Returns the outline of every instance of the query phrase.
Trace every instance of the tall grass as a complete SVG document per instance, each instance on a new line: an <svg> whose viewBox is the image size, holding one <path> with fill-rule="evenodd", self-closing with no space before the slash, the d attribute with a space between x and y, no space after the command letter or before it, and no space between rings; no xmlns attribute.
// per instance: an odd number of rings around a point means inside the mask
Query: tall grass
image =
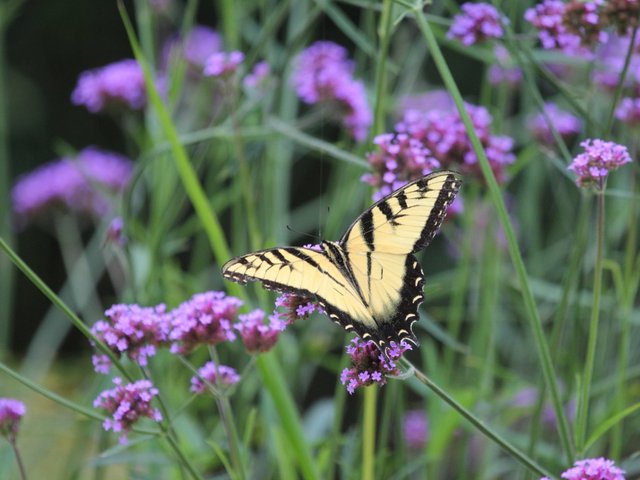
<svg viewBox="0 0 640 480"><path fill-rule="evenodd" d="M636 131L615 119L615 109L635 68L630 47L613 92L602 91L592 81L592 63L539 48L533 30L521 19L526 5L494 2L508 19L501 43L523 76L518 86L490 83L485 72L496 61L491 42L465 47L445 35L458 5L442 1L428 7L409 1L270 1L217 2L216 23L198 18L199 2L189 1L159 14L152 3L139 0L129 9L117 4L133 56L143 69L147 102L143 112L116 113L136 168L126 191L114 199L114 211L87 226L72 213L58 210L43 222L39 235L54 235L63 254L66 282L57 292L49 287L49 272L33 272L27 255L19 256L21 233L0 229L0 323L0 396L22 397L28 408L18 439L28 478L409 478L557 478L578 459L603 456L615 460L632 479L640 475L639 364L638 342L640 263L637 246L636 162L611 175L603 192L578 188L566 167L580 149L579 140L593 136L626 145L634 159L637 155ZM258 286L242 286L222 280L219 267L231 257L256 249L336 239L370 203L370 189L359 178L370 169L366 154L375 150L374 136L394 130L400 104L407 95L445 89L458 111L478 165L463 175L463 211L451 217L420 259L426 274L425 300L415 331L422 344L401 361L397 378L347 394L339 375L349 364L344 331L317 313L286 328L271 351L250 356L237 340L179 355L163 348L143 366L118 355L92 333L91 326L109 305L120 303L175 307L197 292L221 290L244 301L243 313L258 308L269 314L275 297ZM297 55L317 39L331 39L348 46L354 60L354 76L365 82L373 117L367 140L357 143L336 118L336 108L301 104L290 82ZM110 378L92 371L89 349L79 348L72 365L55 356L66 333L74 328L113 363L112 373L129 381L151 379L160 392L154 402L164 420L134 425L127 444L118 445L116 435L103 433L104 412L91 406L99 392L112 387ZM220 31L226 50L242 49L246 58L239 72L224 81L193 80L183 58L162 59L162 36L170 27L183 37L196 23L196 18ZM7 348L8 332L22 327L9 313L16 274L22 274L53 306L32 336L32 344L24 358ZM464 102L484 105L493 116L492 131L514 137L516 160L499 179ZM551 99L581 118L583 128L577 139L565 139L547 116L553 143L536 143L526 122ZM189 392L189 380L207 360L235 367L242 380L227 390L209 382L203 395ZM429 423L429 435L417 449L406 437L404 415L418 409ZM264 90L252 93L241 85L253 65L264 59L273 69ZM19 471L7 443L0 444L0 477L15 478ZM108 240L112 215L123 217L125 244ZM0 156L6 149L9 127L0 106ZM11 94L3 78L6 67L0 31L0 87L5 98ZM42 457L43 437L62 450L56 459ZM7 175L0 174L0 198L10 199ZM5 227L12 215L7 199L0 209ZM59 413L53 420L45 415L48 407Z"/></svg>

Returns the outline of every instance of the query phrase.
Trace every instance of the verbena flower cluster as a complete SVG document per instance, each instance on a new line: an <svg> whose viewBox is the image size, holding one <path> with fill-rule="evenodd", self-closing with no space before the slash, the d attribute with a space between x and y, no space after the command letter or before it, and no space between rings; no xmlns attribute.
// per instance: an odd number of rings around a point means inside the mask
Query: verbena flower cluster
<svg viewBox="0 0 640 480"><path fill-rule="evenodd" d="M454 17L452 24L447 34L448 38L456 39L465 45L468 46L493 38L501 38L504 33L501 23L501 16L495 7L487 3L478 2L480 3L466 3L461 6L461 13Z"/></svg>
<svg viewBox="0 0 640 480"><path fill-rule="evenodd" d="M137 305L125 305L119 304L113 306L105 312L106 320L100 320L92 326L91 331L97 339L103 342L118 356L125 355L140 365L146 366L148 358L156 354L157 348L165 344L167 340L169 331L169 317L163 304L153 307L141 307ZM107 374L111 365L109 357L103 354L93 356L92 360L96 371L100 373Z"/></svg>
<svg viewBox="0 0 640 480"><path fill-rule="evenodd" d="M563 140L567 142L574 138L580 132L582 125L581 120L572 114L559 108L554 102L547 102L544 106L544 112L539 113L529 119L528 125L533 134L534 138L539 142L547 146L554 146L556 142L552 132L552 126Z"/></svg>
<svg viewBox="0 0 640 480"><path fill-rule="evenodd" d="M165 45L163 51L163 55L164 63L168 65L176 57L186 62L188 67L188 73L193 76L197 76L201 75L207 60L214 54L222 50L222 40L219 34L214 30L209 27L201 25L195 25L183 39L175 38L170 39Z"/></svg>
<svg viewBox="0 0 640 480"><path fill-rule="evenodd" d="M424 448L429 438L429 423L424 411L425 410L408 410L405 414L403 421L403 434L405 443L410 450L420 450Z"/></svg>
<svg viewBox="0 0 640 480"><path fill-rule="evenodd" d="M189 301L183 303L170 313L171 321L171 330L169 334L169 339L172 343L171 348L171 353L188 353L200 345L214 345L226 341L233 341L236 337L233 331L232 323L242 303L238 298L227 296L221 291L203 293L194 295Z"/></svg>
<svg viewBox="0 0 640 480"><path fill-rule="evenodd" d="M319 304L313 298L290 294L284 294L276 298L275 303L276 308L282 308L282 311L276 312L280 318L288 325L289 325L298 319L306 319L310 315L315 312L323 314L325 313Z"/></svg>
<svg viewBox="0 0 640 480"><path fill-rule="evenodd" d="M0 398L0 435L5 437L10 442L14 442L18 432L20 422L22 418L26 413L26 406L20 401L12 398L8 398Z"/></svg>
<svg viewBox="0 0 640 480"><path fill-rule="evenodd" d="M624 471L617 467L613 461L600 457L601 458L587 459L576 461L573 467L562 473L561 478L568 480L625 480ZM550 480L547 476L540 479L543 480Z"/></svg>
<svg viewBox="0 0 640 480"><path fill-rule="evenodd" d="M244 60L244 54L239 51L233 51L231 52L217 52L208 57L205 63L204 70L204 75L214 77L226 77L231 75L236 72Z"/></svg>
<svg viewBox="0 0 640 480"><path fill-rule="evenodd" d="M374 170L374 175L364 175L363 180L378 188L374 195L374 199L379 199L408 181L413 180L436 168L452 168L467 174L481 176L480 168L465 127L456 108L443 103L441 108L426 110L409 109L405 111L393 134L384 134L375 138L374 142L379 149L369 154L368 159ZM499 181L505 180L507 166L514 162L513 141L512 137L491 135L491 127L492 117L484 107L465 104L475 130L485 150L491 167Z"/></svg>
<svg viewBox="0 0 640 480"><path fill-rule="evenodd" d="M346 49L332 42L326 41L319 41L304 50L297 58L292 77L292 82L298 95L302 101L308 104L331 102L336 103L339 107L343 125L348 129L354 139L360 142L366 139L372 120L372 113L367 101L365 88L363 83L353 78L354 64L348 58Z"/></svg>
<svg viewBox="0 0 640 480"><path fill-rule="evenodd" d="M98 217L108 212L111 206L109 196L122 191L129 182L133 169L133 162L118 154L88 147L78 153L75 158L66 157L46 164L19 178L13 188L12 195L13 208L19 222L25 223L42 213L54 207L61 207L77 213Z"/></svg>
<svg viewBox="0 0 640 480"><path fill-rule="evenodd" d="M199 394L206 392L209 384L217 388L225 388L235 384L240 381L240 377L235 370L231 367L223 365L217 365L213 362L209 361L202 367L198 371L198 375L191 378L191 392Z"/></svg>
<svg viewBox="0 0 640 480"><path fill-rule="evenodd" d="M411 346L405 343L397 345L393 342L387 350L387 357L381 353L375 344L371 341L364 341L359 338L354 338L351 343L346 348L347 354L351 357L352 367L343 369L340 379L342 384L346 386L348 393L353 394L357 388L370 385L376 383L381 386L385 384L388 376L394 376L400 373L395 362L408 350L412 350Z"/></svg>
<svg viewBox="0 0 640 480"><path fill-rule="evenodd" d="M102 423L105 430L121 434L119 443L126 444L128 440L128 434L134 424L142 417L146 417L158 422L162 421L162 416L159 410L151 406L152 399L159 393L150 380L140 380L133 383L123 384L122 378L117 377L112 380L116 386L112 389L103 392L94 400L94 408L104 408L111 416Z"/></svg>
<svg viewBox="0 0 640 480"><path fill-rule="evenodd" d="M487 74L488 81L493 85L505 85L512 88L517 87L521 83L523 74L521 69L515 66L506 48L501 45L496 45L494 49L495 62L490 65Z"/></svg>
<svg viewBox="0 0 640 480"><path fill-rule="evenodd" d="M255 310L247 314L239 315L239 321L233 326L240 334L243 343L246 349L250 353L256 353L269 351L277 341L279 333L285 329L286 323L280 319L276 314L269 317L269 324L264 324L265 314L262 310Z"/></svg>
<svg viewBox="0 0 640 480"><path fill-rule="evenodd" d="M118 109L123 107L136 110L144 107L146 103L146 91L142 69L134 59L127 59L98 68L84 72L80 76L76 86L72 93L71 99L73 104L85 106L92 113L102 112L107 109Z"/></svg>
<svg viewBox="0 0 640 480"><path fill-rule="evenodd" d="M631 158L625 146L597 139L593 140L589 139L579 144L586 150L574 158L568 169L574 172L577 176L576 182L579 187L585 187L594 186L597 190L602 190L608 174L623 165L631 162Z"/></svg>

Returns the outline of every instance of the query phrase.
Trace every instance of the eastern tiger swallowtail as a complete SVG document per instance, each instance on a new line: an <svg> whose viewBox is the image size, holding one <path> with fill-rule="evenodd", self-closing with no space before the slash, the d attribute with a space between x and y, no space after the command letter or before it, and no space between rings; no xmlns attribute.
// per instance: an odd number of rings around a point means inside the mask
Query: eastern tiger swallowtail
<svg viewBox="0 0 640 480"><path fill-rule="evenodd" d="M222 268L223 277L243 285L248 281L260 281L266 289L315 298L331 319L349 331L354 331L364 340L373 340L384 354L390 342L399 343L404 340L419 345L411 327L418 318L418 308L423 299L424 276L420 265L412 253L419 251L429 244L438 231L445 217L447 208L452 202L461 184L460 175L451 171L439 171L409 183L377 202L356 219L338 242L322 240L319 251L301 247L285 247L262 250L231 259Z"/></svg>

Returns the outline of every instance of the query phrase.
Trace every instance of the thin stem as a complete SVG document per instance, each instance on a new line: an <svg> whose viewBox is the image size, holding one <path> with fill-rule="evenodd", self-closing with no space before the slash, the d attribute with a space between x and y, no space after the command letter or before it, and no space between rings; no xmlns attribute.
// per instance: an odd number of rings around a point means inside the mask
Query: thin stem
<svg viewBox="0 0 640 480"><path fill-rule="evenodd" d="M11 446L15 456L17 465L20 472L20 476L22 480L26 480L27 479L26 472L19 450L17 446L16 439L12 438L9 442Z"/></svg>
<svg viewBox="0 0 640 480"><path fill-rule="evenodd" d="M375 460L376 426L377 398L378 388L366 388L364 392L363 418L362 439L362 480L375 480L374 462Z"/></svg>
<svg viewBox="0 0 640 480"><path fill-rule="evenodd" d="M443 400L467 420L479 431L514 457L520 463L530 470L541 476L547 476L552 478L552 475L536 462L506 440L458 402L430 379L405 358L400 359L409 369L413 369L414 374L417 379Z"/></svg>
<svg viewBox="0 0 640 480"><path fill-rule="evenodd" d="M534 336L534 340L547 387L550 391L555 413L558 419L557 426L563 449L568 463L573 463L574 451L569 430L569 426L563 409L555 371L537 307L533 295L522 256L519 249L513 227L510 221L502 194L483 147L474 128L459 90L451 73L428 22L420 10L415 10L415 18L431 51L435 63L448 91L451 95L458 110L478 160L479 165L488 188L507 241L509 252L518 278L525 310Z"/></svg>
<svg viewBox="0 0 640 480"><path fill-rule="evenodd" d="M596 222L596 253L594 273L593 294L586 359L582 381L579 406L576 424L576 444L578 452L582 453L587 429L589 405L589 399L592 381L598 334L599 318L602 282L605 218L605 198L603 190L598 190L596 200L597 205Z"/></svg>
<svg viewBox="0 0 640 480"><path fill-rule="evenodd" d="M386 85L386 63L388 54L391 35L392 21L392 14L393 0L384 0L378 31L380 46L377 58L375 77L375 95L374 120L372 133L375 135L382 133L385 129L384 120L385 115Z"/></svg>

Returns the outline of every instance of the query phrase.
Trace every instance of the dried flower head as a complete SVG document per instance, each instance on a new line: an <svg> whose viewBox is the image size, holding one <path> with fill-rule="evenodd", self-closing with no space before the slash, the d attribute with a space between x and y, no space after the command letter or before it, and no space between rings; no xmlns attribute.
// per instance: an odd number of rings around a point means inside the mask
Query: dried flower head
<svg viewBox="0 0 640 480"><path fill-rule="evenodd" d="M549 102L544 104L544 113L539 113L529 119L528 125L537 141L549 147L554 146L556 142L552 132L551 125L565 142L567 142L574 138L579 132L582 126L581 120L577 117L568 112L561 109L554 103Z"/></svg>
<svg viewBox="0 0 640 480"><path fill-rule="evenodd" d="M579 187L586 187L593 186L598 190L602 190L609 172L616 170L618 167L631 162L631 158L625 146L617 144L613 142L608 142L598 139L593 140L589 139L580 144L586 150L574 158L568 169L574 172L579 177L575 180Z"/></svg>
<svg viewBox="0 0 640 480"><path fill-rule="evenodd" d="M133 169L132 161L115 153L103 151L93 147L88 147L78 153L75 158L64 158L46 164L19 178L12 190L13 209L19 223L23 225L53 208L62 208L77 213L97 217L105 215L111 207L110 196L122 191L129 182Z"/></svg>
<svg viewBox="0 0 640 480"><path fill-rule="evenodd" d="M136 110L144 108L146 101L146 89L142 69L135 59L127 59L95 69L83 72L80 76L71 97L72 103L76 105L83 105L92 113L101 112L109 108L121 109L123 107Z"/></svg>
<svg viewBox="0 0 640 480"><path fill-rule="evenodd" d="M110 430L116 433L121 433L120 444L126 444L128 440L128 434L134 424L142 417L147 417L158 423L163 419L159 410L151 406L152 399L159 394L158 389L148 380L141 380L124 385L121 378L115 377L113 381L115 388L103 392L94 400L94 407L106 409L111 417L104 420L103 427L106 431Z"/></svg>
<svg viewBox="0 0 640 480"><path fill-rule="evenodd" d="M604 43L607 39L607 33L603 31L604 24L599 14L599 9L603 2L602 0L585 1L581 0L570 0L565 6L563 16L563 24L569 33L577 35L581 40L582 45L591 46L597 43Z"/></svg>
<svg viewBox="0 0 640 480"><path fill-rule="evenodd" d="M491 38L501 38L504 34L501 22L501 17L496 8L487 3L478 2L480 3L466 3L461 6L461 13L456 15L447 34L447 38L457 39L467 46L481 42Z"/></svg>
<svg viewBox="0 0 640 480"><path fill-rule="evenodd" d="M354 338L351 343L346 348L347 352L351 357L353 367L344 369L340 378L342 384L346 386L348 393L353 394L358 387L367 386L376 383L382 386L386 383L387 376L394 376L400 373L395 362L408 350L412 350L411 346L403 342L399 346L392 342L386 352L386 358L372 341L364 341L358 338Z"/></svg>
<svg viewBox="0 0 640 480"><path fill-rule="evenodd" d="M9 442L13 443L17 435L20 421L26 413L26 406L18 400L11 398L0 398L0 435L4 436Z"/></svg>
<svg viewBox="0 0 640 480"><path fill-rule="evenodd" d="M208 389L208 384L220 388L225 388L235 384L240 380L240 377L232 367L221 365L217 365L213 362L209 361L202 367L198 371L198 375L191 378L191 391L198 394L205 393Z"/></svg>
<svg viewBox="0 0 640 480"><path fill-rule="evenodd" d="M262 310L257 309L247 314L239 315L239 321L233 326L239 332L246 349L250 353L266 352L274 346L278 338L279 333L285 329L286 323L280 319L278 315L270 315L268 324L264 322L265 314Z"/></svg>
<svg viewBox="0 0 640 480"><path fill-rule="evenodd" d="M638 19L640 15L640 0L607 0L602 7L601 15L604 22L608 25L614 26L619 35L625 35L638 26Z"/></svg>
<svg viewBox="0 0 640 480"><path fill-rule="evenodd" d="M365 88L363 83L353 78L354 65L348 58L346 49L332 42L324 41L319 41L307 48L298 56L292 77L292 82L297 94L304 103L311 104L330 102L337 104L339 113L343 124L350 132L355 141L362 141L366 138L368 130L372 122L372 114L367 101Z"/></svg>
<svg viewBox="0 0 640 480"><path fill-rule="evenodd" d="M212 291L194 295L191 299L183 303L171 312L171 330L169 334L169 339L172 343L171 348L171 353L188 353L200 345L214 345L226 341L233 341L236 337L232 328L232 324L240 306L242 305L242 301L221 291Z"/></svg>
<svg viewBox="0 0 640 480"><path fill-rule="evenodd" d="M161 304L154 307L142 307L135 305L116 304L105 312L106 319L96 322L91 329L92 333L101 341L107 345L117 356L123 355L142 366L147 365L147 359L156 354L156 349L166 343L169 329L169 317L165 311L165 305ZM107 374L111 363L107 355L97 354L92 357L95 370L99 373Z"/></svg>

